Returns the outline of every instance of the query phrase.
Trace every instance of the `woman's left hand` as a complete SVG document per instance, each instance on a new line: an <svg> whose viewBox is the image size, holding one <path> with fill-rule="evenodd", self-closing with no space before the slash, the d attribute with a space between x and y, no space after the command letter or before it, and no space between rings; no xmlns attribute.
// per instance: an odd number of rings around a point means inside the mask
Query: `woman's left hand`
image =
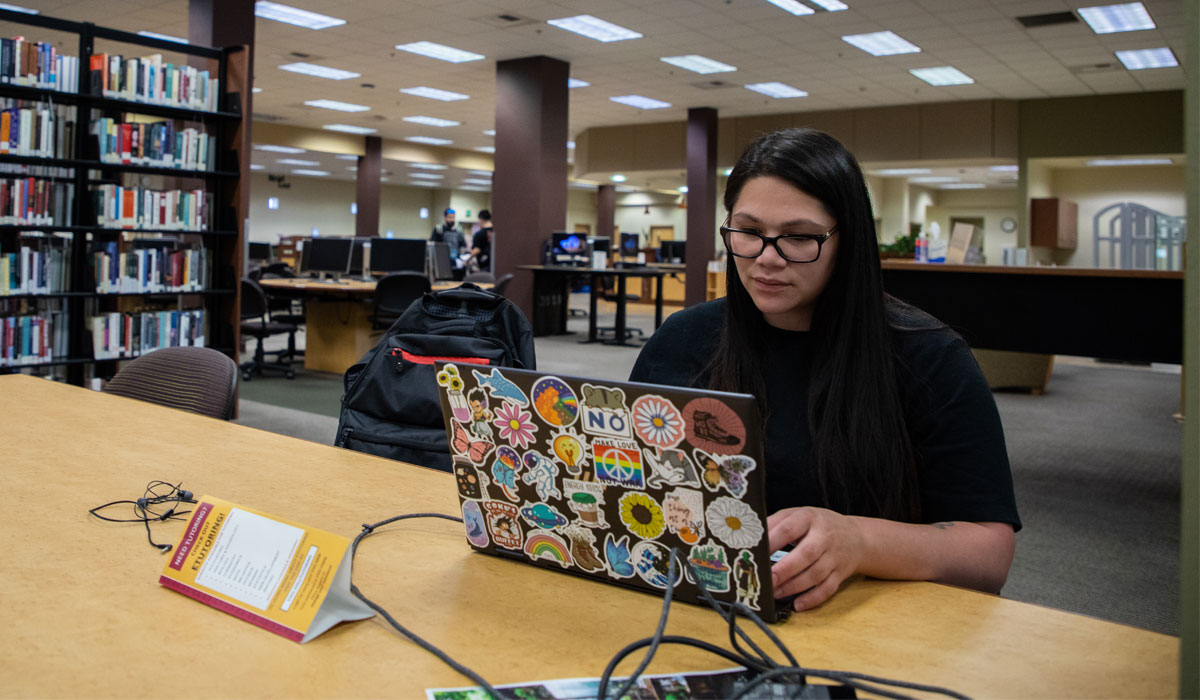
<svg viewBox="0 0 1200 700"><path fill-rule="evenodd" d="M800 593L793 603L797 611L816 607L835 594L842 581L857 572L863 558L866 545L863 533L856 519L826 509L811 507L800 507L781 510L768 517L768 532L771 551L775 552L785 545L794 544L793 550L772 566L774 596L778 598Z"/></svg>

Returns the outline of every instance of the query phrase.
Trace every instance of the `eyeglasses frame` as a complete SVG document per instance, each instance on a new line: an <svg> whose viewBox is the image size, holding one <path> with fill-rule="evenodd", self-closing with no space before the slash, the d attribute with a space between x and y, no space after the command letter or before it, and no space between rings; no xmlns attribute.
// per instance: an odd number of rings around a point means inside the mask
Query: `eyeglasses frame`
<svg viewBox="0 0 1200 700"><path fill-rule="evenodd" d="M805 264L817 262L820 258L824 243L838 231L838 225L834 226L823 234L784 234L777 236L769 237L757 232L721 225L719 229L728 252L732 256L744 259L756 259L762 255L768 245L773 246L780 258L790 263ZM818 245L817 255L811 260L793 260L784 254L778 243L782 239L803 239L816 241ZM752 256L740 255L733 252L727 237L730 232L751 235L758 237L762 243L759 253Z"/></svg>

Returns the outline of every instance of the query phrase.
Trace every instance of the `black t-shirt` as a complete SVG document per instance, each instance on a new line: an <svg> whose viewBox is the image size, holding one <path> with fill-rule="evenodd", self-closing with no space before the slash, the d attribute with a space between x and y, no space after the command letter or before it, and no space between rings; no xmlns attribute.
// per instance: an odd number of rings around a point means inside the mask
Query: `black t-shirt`
<svg viewBox="0 0 1200 700"><path fill-rule="evenodd" d="M1003 432L993 397L967 345L957 334L943 327L923 330L892 330L898 357L896 371L907 427L917 458L922 520L929 521L1007 522L1020 529ZM811 455L812 442L808 424L808 395L811 340L807 331L787 331L769 327L765 356L768 417L763 438L768 512L796 506L824 506ZM673 314L644 346L631 373L630 381L704 388L709 380L705 370L714 354L725 311L724 298Z"/></svg>
<svg viewBox="0 0 1200 700"><path fill-rule="evenodd" d="M490 266L491 233L494 231L493 226L476 230L473 234L472 245L472 249L479 249L480 253L475 257L481 270L487 270Z"/></svg>

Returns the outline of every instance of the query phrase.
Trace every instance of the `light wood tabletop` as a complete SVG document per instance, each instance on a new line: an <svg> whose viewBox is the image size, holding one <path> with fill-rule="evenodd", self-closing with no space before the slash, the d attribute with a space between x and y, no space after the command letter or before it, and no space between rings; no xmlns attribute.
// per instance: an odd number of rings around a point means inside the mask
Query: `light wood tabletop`
<svg viewBox="0 0 1200 700"><path fill-rule="evenodd" d="M390 629L380 617L336 627L306 645L296 644L157 585L165 557L148 545L142 523L110 524L91 518L87 509L112 500L138 497L150 480L161 479L297 522L353 537L363 525L397 514L425 511L457 513L457 493L450 475L26 376L0 376L0 495L0 530L7 538L0 578L4 631L0 636L0 696L16 698L267 697L323 698L421 697L425 688L470 685L464 678ZM1177 694L1177 638L936 584L855 580L824 605L775 627L802 663L946 686L975 697L1168 697ZM456 522L426 520L395 523L363 541L352 575L358 586L405 625L495 683L600 675L607 661L625 644L652 634L661 603L659 598L472 552ZM714 612L682 603L673 608L667 634L690 635L727 647L726 629ZM696 650L664 647L649 670L656 673L722 668L729 663ZM177 542L185 522L173 521L151 525L157 542ZM637 658L618 669L631 671Z"/></svg>
<svg viewBox="0 0 1200 700"><path fill-rule="evenodd" d="M275 278L259 280L260 285L270 289L300 291L311 293L342 293L348 295L367 295L374 292L377 282L373 280L347 279L336 281L300 277L298 278ZM433 291L442 291L459 286L462 282L456 281L439 281L431 285ZM474 283L484 289L491 289L494 285L490 283Z"/></svg>

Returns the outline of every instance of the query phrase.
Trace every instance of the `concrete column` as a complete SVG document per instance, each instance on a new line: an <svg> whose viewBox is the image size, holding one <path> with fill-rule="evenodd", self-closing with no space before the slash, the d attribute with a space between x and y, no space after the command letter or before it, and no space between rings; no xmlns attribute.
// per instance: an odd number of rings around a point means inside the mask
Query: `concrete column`
<svg viewBox="0 0 1200 700"><path fill-rule="evenodd" d="M355 235L361 237L374 237L379 235L381 192L381 138L376 136L366 136L364 144L364 155L358 158L356 185L356 198L357 210L355 228Z"/></svg>
<svg viewBox="0 0 1200 700"><path fill-rule="evenodd" d="M188 33L188 43L220 48L241 45L251 46L251 65L253 65L253 51L255 32L254 0L189 0L188 5L189 16Z"/></svg>
<svg viewBox="0 0 1200 700"><path fill-rule="evenodd" d="M717 140L718 118L716 109L704 107L688 109L687 136L687 188L686 247L685 251L686 267L685 306L691 306L705 301L707 281L707 264L715 255L715 224L717 193L716 175L717 169Z"/></svg>
<svg viewBox="0 0 1200 700"><path fill-rule="evenodd" d="M615 226L615 186L610 184L598 186L596 198L597 219L596 232L596 237L604 237L613 238ZM619 245L619 241L612 240L613 247Z"/></svg>
<svg viewBox="0 0 1200 700"><path fill-rule="evenodd" d="M511 272L515 275L506 294L532 319L532 274L514 269L517 265L541 263L542 244L552 231L564 229L566 217L568 166L567 157L568 93L569 63L544 56L534 56L497 62L495 114L496 144L493 196L494 200L493 214L495 223L494 270L497 278Z"/></svg>

